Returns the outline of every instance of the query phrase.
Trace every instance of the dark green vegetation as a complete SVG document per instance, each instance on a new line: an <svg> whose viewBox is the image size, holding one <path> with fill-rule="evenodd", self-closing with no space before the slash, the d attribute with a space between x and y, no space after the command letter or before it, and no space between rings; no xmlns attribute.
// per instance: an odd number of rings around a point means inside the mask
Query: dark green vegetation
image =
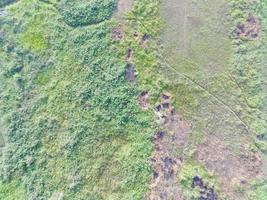
<svg viewBox="0 0 267 200"><path fill-rule="evenodd" d="M17 0L0 0L0 7L2 7L12 3L16 1Z"/></svg>
<svg viewBox="0 0 267 200"><path fill-rule="evenodd" d="M151 135L154 133L155 127L151 112L145 113L138 107L137 99L140 92L138 85L128 83L124 76L126 64L124 60L126 48L133 41L138 45L130 32L128 41L123 42L113 41L112 30L116 23L108 20L95 24L78 28L73 28L67 25L59 12L57 4L34 0L22 0L6 9L8 16L1 18L1 49L0 53L1 71L1 115L2 125L7 145L3 157L3 165L1 169L1 199L18 199L17 195L24 193L28 198L19 195L21 199L47 199L58 194L63 194L65 199L141 199L147 191L151 172L147 161L152 151ZM139 10L145 6L146 1L136 1L135 14L141 17L149 14L145 9ZM110 14L105 14L98 19L89 23L98 22ZM69 9L68 5L58 4L62 8ZM147 58L142 58L143 62L149 62ZM77 21L79 26L85 23Z"/></svg>
<svg viewBox="0 0 267 200"><path fill-rule="evenodd" d="M98 23L107 19L110 18L114 10L116 4L116 0L101 0L103 1L95 0L74 0L76 1L70 0L61 0L58 6L60 12L63 17L65 22L70 25L73 26L78 26L94 24Z"/></svg>
<svg viewBox="0 0 267 200"><path fill-rule="evenodd" d="M152 136L161 128L155 123L154 108L162 92L167 91L172 94L172 103L177 111L191 124L192 132L189 136L189 142L183 150L173 153L184 158L176 176L185 199L199 199L200 191L198 187L192 188L192 180L198 175L209 188L213 187L219 199L265 200L267 195L264 174L267 170L265 163L267 147L267 121L266 53L267 1L233 0L196 1L172 0L162 1L160 10L159 0L135 0L133 10L122 19L113 19L112 15L116 9L117 0L76 0L21 0L17 2L0 0L0 6L6 6L0 14L0 134L1 166L0 199L6 200L47 199L87 200L110 199L142 199L149 195L149 186L152 176L152 171L149 160L154 150ZM260 21L260 33L253 39L241 34L237 35L237 24L248 24L248 19L251 15ZM129 83L125 78L126 55L130 48L134 53L128 61L138 73L136 83ZM147 110L143 111L138 105L138 96L143 91L149 91L150 102ZM256 173L260 164L257 155L261 158L262 166L260 173ZM143 42L146 33L149 41ZM122 38L115 35L122 31ZM134 32L138 32L138 38L134 38ZM177 3L182 12L177 12Z"/></svg>

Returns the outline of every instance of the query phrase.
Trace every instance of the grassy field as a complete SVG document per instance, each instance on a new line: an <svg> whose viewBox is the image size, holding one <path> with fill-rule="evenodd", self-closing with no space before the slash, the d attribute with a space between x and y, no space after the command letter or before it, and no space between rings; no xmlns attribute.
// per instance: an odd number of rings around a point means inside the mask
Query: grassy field
<svg viewBox="0 0 267 200"><path fill-rule="evenodd" d="M0 86L0 147L3 151L1 156L0 199L7 200L45 199L94 200L127 200L150 199L161 190L180 195L178 199L200 199L200 188L192 186L196 177L201 177L202 187L206 186L205 195L214 195L214 199L266 200L267 149L266 70L265 64L267 15L267 1L233 0L178 0L148 0L122 1L108 0L101 1L36 0L0 1ZM157 121L159 112L155 112L155 106L173 106L173 115L180 120L163 125ZM165 178L159 191L153 190L157 172L160 176L167 171L172 179ZM184 126L189 127L182 146L173 136L183 132ZM161 171L156 171L157 166L151 164L153 159L165 166ZM161 130L167 135L162 141L157 138ZM171 100L166 103L163 94L169 94ZM157 145L163 146L163 151L158 150ZM173 185L168 188L168 179ZM161 198L168 200L168 195Z"/></svg>
<svg viewBox="0 0 267 200"><path fill-rule="evenodd" d="M161 38L163 49L158 55L165 59L162 63L162 74L175 85L169 88L176 97L175 102L176 107L192 124L193 129L192 138L193 144L188 146L187 151L196 153L187 153L188 159L197 159L210 173L215 174L213 178L221 184L222 197L229 199L262 199L266 197L264 178L266 174L266 169L261 176L248 176L241 173L242 170L246 171L250 165L257 168L251 161L244 159L244 155L259 154L265 163L266 140L259 139L266 136L266 116L264 96L266 86L264 82L264 62L262 58L266 48L263 44L265 36L263 30L256 39L236 37L236 26L240 23L248 23L248 16L263 19L262 10L266 6L264 2L236 1L178 1L167 0L162 2L161 13L165 23L165 30ZM186 191L185 195L189 198L194 194ZM249 187L253 188L246 195L245 191ZM243 178L249 184L241 184ZM255 187L261 188L254 193ZM190 189L190 181L186 187ZM183 180L180 176L181 182L183 186ZM243 170L242 165L247 165Z"/></svg>

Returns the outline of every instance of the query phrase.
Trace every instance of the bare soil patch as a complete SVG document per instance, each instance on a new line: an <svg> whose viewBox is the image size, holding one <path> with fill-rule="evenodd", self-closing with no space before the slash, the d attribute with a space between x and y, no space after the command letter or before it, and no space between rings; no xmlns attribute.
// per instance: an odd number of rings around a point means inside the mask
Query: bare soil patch
<svg viewBox="0 0 267 200"><path fill-rule="evenodd" d="M143 110L147 110L149 105L149 92L147 91L143 91L139 96L139 105Z"/></svg>
<svg viewBox="0 0 267 200"><path fill-rule="evenodd" d="M140 42L140 46L142 46L144 48L148 48L148 43L150 39L150 36L148 34L144 34L142 37L141 41Z"/></svg>
<svg viewBox="0 0 267 200"><path fill-rule="evenodd" d="M192 185L193 190L194 188L198 188L200 190L200 194L201 194L199 198L197 199L202 200L216 200L218 199L217 195L214 190L214 187L211 187L203 182L202 178L198 176L196 176L193 178Z"/></svg>
<svg viewBox="0 0 267 200"><path fill-rule="evenodd" d="M124 36L123 30L122 27L115 27L117 28L113 28L112 33L112 39L116 41L118 40L122 40Z"/></svg>
<svg viewBox="0 0 267 200"><path fill-rule="evenodd" d="M128 81L134 83L136 82L136 71L133 65L134 64L127 63L129 64L126 64L125 72L125 76Z"/></svg>
<svg viewBox="0 0 267 200"><path fill-rule="evenodd" d="M126 60L129 61L131 61L133 56L133 49L132 48L128 48L126 56Z"/></svg>
<svg viewBox="0 0 267 200"><path fill-rule="evenodd" d="M234 193L233 189L235 186L247 184L252 180L258 177L259 178L262 174L261 170L262 166L262 161L259 153L247 150L245 147L240 146L240 155L237 155L229 149L222 139L218 138L214 136L209 136L206 142L202 143L198 148L196 153L196 157L198 161L204 165L209 171L215 174L223 185L222 188L223 191L230 194Z"/></svg>
<svg viewBox="0 0 267 200"><path fill-rule="evenodd" d="M259 37L260 31L260 23L259 19L254 16L250 14L245 23L238 23L236 27L236 33L237 37L242 38L255 39Z"/></svg>
<svg viewBox="0 0 267 200"><path fill-rule="evenodd" d="M159 132L155 135L153 139L155 146L156 151L154 155L151 159L151 163L153 170L153 177L151 181L149 199L154 200L160 199L165 200L173 199L176 200L184 200L184 198L179 183L177 179L177 173L182 162L183 161L182 154L177 154L177 152L183 151L189 138L188 136L190 133L190 125L185 121L182 118L174 109L171 104L171 95L167 93L164 93L161 98L161 102L156 106L155 111L158 123L159 123L163 130Z"/></svg>
<svg viewBox="0 0 267 200"><path fill-rule="evenodd" d="M120 17L124 14L128 12L132 9L133 5L133 0L119 0L117 4L116 16Z"/></svg>

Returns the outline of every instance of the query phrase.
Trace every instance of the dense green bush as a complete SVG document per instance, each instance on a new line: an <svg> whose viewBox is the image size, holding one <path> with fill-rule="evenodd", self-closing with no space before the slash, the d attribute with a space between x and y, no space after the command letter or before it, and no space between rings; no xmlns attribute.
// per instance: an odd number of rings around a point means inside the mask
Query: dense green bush
<svg viewBox="0 0 267 200"><path fill-rule="evenodd" d="M93 24L98 23L107 19L110 18L116 5L116 0L88 0L90 1L82 0L75 1L71 0L62 0L59 4L59 10L65 22L71 26L81 26Z"/></svg>
<svg viewBox="0 0 267 200"><path fill-rule="evenodd" d="M0 46L3 50L0 54L0 115L4 117L5 138L8 145L3 154L3 165L0 169L4 189L14 182L20 185L13 184L16 188L24 191L28 199L49 199L62 191L65 199L141 199L147 191L150 174L150 169L147 161L152 151L151 136L154 132L155 126L151 113L141 111L137 103L138 96L141 91L138 85L130 84L125 79L125 63L124 59L125 49L120 47L112 38L112 32L113 24L108 20L93 26L86 26L81 29L70 27L66 23L62 23L61 16L56 8L67 8L72 9L70 5L85 7L86 1L63 1L57 4L55 2L48 4L38 0L26 0L13 5L6 18L0 18L1 27L5 34L0 35ZM31 38L40 35L45 44L39 48L39 41ZM108 5L107 1L98 1L100 5ZM102 16L106 13L101 11Z"/></svg>
<svg viewBox="0 0 267 200"><path fill-rule="evenodd" d="M17 0L0 0L0 7L2 7L12 3L16 1Z"/></svg>

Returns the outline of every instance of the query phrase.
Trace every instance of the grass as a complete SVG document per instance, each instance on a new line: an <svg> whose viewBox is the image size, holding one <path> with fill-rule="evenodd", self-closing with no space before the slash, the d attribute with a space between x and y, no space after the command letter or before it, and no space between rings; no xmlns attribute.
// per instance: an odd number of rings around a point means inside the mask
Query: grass
<svg viewBox="0 0 267 200"><path fill-rule="evenodd" d="M65 23L57 9L56 2L49 4L36 0L29 1L23 0L8 7L9 17L1 21L7 34L2 44L1 61L5 63L5 67L1 69L1 80L3 87L0 94L6 96L1 101L1 109L7 130L5 134L8 145L3 156L2 179L6 181L4 185L8 186L10 180L20 182L16 187L21 188L29 198L47 199L62 192L65 199L142 199L147 191L151 173L148 159L153 150L152 143L150 139L156 128L152 112L144 112L138 107L137 98L142 89L136 85L129 84L124 78L125 52L129 43L139 44L132 37L130 26L126 29L130 32L126 40L121 42L113 42L111 31L113 27L118 25L116 21L105 20L99 23L77 28L73 28ZM153 62L154 57L140 57L136 57L136 63L144 62L149 63ZM138 8L148 2L139 1L135 3ZM17 34L11 34L15 30Z"/></svg>
<svg viewBox="0 0 267 200"><path fill-rule="evenodd" d="M72 1L66 0L62 0L57 5L60 12L65 22L70 25L75 27L93 24L101 22L111 17L115 8L116 4L116 0L104 0L100 2L96 0L90 0L88 1L84 0Z"/></svg>
<svg viewBox="0 0 267 200"><path fill-rule="evenodd" d="M238 156L241 152L238 150L240 141L260 151L265 152L266 143L255 138L258 135L265 134L266 130L266 115L264 109L265 102L263 98L265 92L262 74L264 67L261 57L263 48L264 32L258 40L237 39L234 34L236 23L247 21L248 13L252 13L261 18L261 4L247 1L217 1L205 3L201 1L194 1L190 2L180 1L178 6L176 1L169 0L162 3L161 15L165 21L165 31L161 39L162 48L159 52L159 57L163 59L160 73L165 76L165 83L174 95L174 104L177 110L192 123L193 131L192 138L194 145L187 147L193 151L197 148L196 144L201 143L205 138L211 135L216 135L222 138L229 148ZM222 6L229 2L229 7L224 6ZM195 168L192 166L193 169L187 168L189 172ZM177 5L180 9L177 13ZM188 194L190 196L190 190L187 190ZM231 16L226 17L228 12Z"/></svg>
<svg viewBox="0 0 267 200"><path fill-rule="evenodd" d="M197 188L192 189L192 181L195 176L201 177L204 183L204 184L208 184L208 188L213 186L217 194L219 191L220 186L217 180L215 179L214 179L213 175L208 172L205 168L193 160L187 160L182 166L177 176L178 179L183 190L183 192L184 196L188 199L196 199L199 197L200 193L199 189Z"/></svg>
<svg viewBox="0 0 267 200"><path fill-rule="evenodd" d="M200 18L204 24L200 32L192 24L187 31L188 52L183 52L182 37L173 36L173 31L168 31L159 39L163 27L170 28L167 24L162 23L160 12L160 0L136 0L132 11L126 15L123 23L111 18L115 4L113 0L102 1L97 5L93 18L90 11L97 1L55 1L20 0L16 3L6 7L9 14L4 18L0 18L0 25L4 35L0 34L0 114L7 146L3 153L3 164L1 170L0 199L48 199L62 193L65 199L142 199L149 191L149 184L152 172L148 161L154 149L151 138L158 128L155 122L153 109L163 91L169 91L173 96L173 104L178 112L193 125L192 146L187 147L186 159L177 176L185 195L190 199L197 196L199 191L191 191L191 178L197 174L221 191L218 179L200 164L191 159L191 154L199 143L210 134L221 134L232 151L238 155L238 143L250 144L256 150L266 151L266 141L256 141L256 136L266 133L266 115L263 111L264 105L260 73L263 67L259 63L259 48L264 40L251 41L228 38L229 31L239 21L245 21L246 13L253 12L259 14L259 5L241 4L244 0L230 1L231 21L223 22L226 28L219 29L217 12L224 1L220 0L214 1L206 13L192 12L200 6L196 0L188 8L193 19ZM131 61L138 73L137 84L128 83L124 77L126 61L125 56L128 48L133 48L134 55ZM251 189L247 191L247 199L265 199L265 182L251 184ZM138 106L138 95L145 90L149 91L150 103L148 111L142 111ZM123 26L124 34L123 40L116 41L112 39L112 29ZM150 38L147 49L139 44L143 34L149 34ZM182 57L177 58L172 45L179 42ZM250 127L250 132L245 129L233 112ZM196 82L178 74L185 73ZM135 30L139 35L138 40L132 36ZM167 65L174 66L176 73ZM207 13L212 14L213 18L207 17Z"/></svg>
<svg viewBox="0 0 267 200"><path fill-rule="evenodd" d="M26 199L26 195L23 189L19 184L20 183L12 182L11 182L7 184L1 182L0 185L0 199L9 200L22 200Z"/></svg>

